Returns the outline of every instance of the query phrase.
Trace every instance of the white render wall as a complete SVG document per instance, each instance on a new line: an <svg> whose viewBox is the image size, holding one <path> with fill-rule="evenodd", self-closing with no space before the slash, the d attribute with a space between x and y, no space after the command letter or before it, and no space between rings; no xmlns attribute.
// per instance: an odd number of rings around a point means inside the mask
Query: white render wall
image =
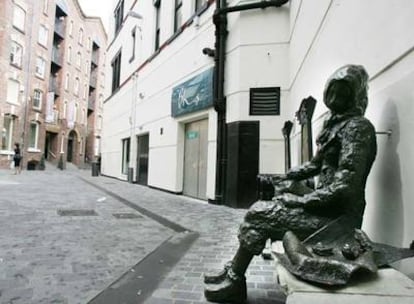
<svg viewBox="0 0 414 304"><path fill-rule="evenodd" d="M414 10L414 2L409 0L390 1L382 0L322 0L318 1L304 0L291 0L291 8L290 74L291 100L292 107L291 118L303 98L311 95L317 99L318 103L314 116L314 139L321 126L323 115L327 110L322 101L322 95L325 82L333 71L344 64L353 63L364 65L371 76L368 107L366 115L373 123L378 131L392 130L392 136L377 135L378 153L366 187L367 205L363 226L373 240L407 248L414 238L414 220L412 222L414 190L413 186L414 174L413 144L414 86L414 70L413 37L414 20L411 15ZM399 268L407 274L414 276L414 261L410 259L399 264ZM299 133L293 136L294 161L298 164L300 150L298 143ZM295 130L300 131L299 126L295 123Z"/></svg>
<svg viewBox="0 0 414 304"><path fill-rule="evenodd" d="M202 49L206 47L214 48L214 27L212 20L215 4L200 16L198 27L192 24L138 72L137 80L128 79L143 61L152 55L154 37L153 32L155 17L152 3L139 1L133 10L144 16L142 20L127 17L118 38L109 46L108 53L107 75L111 75L111 66L110 61L122 47L121 83L127 80L120 90L105 103L104 129L102 167L102 173L122 179L126 179L125 175L121 174L121 140L131 136L132 153L130 167L135 168L136 146L135 135L150 134L149 178L148 182L150 186L181 193L183 186L184 134L185 123L205 118L209 119L208 142L207 190L207 198L215 199L216 135L217 115L213 108L175 118L171 118L171 96L173 88L214 65L213 59L202 54ZM242 120L260 120L260 173L284 172L283 143L281 129L284 122L283 116L287 109L288 55L289 8L271 9L229 14L229 33L227 55L225 93L228 99L227 122ZM282 86L281 116L249 116L249 88L265 86ZM161 12L161 45L172 36L173 12L172 2L163 1ZM128 58L132 48L129 42L132 28L137 25L142 26L142 45L139 34L137 44L137 59L130 63ZM188 19L193 9L188 0L184 9ZM108 92L107 96L111 95L111 77L107 77ZM256 34L264 28L268 28L262 38ZM128 10L128 1L125 1L125 15ZM159 134L162 127L163 135Z"/></svg>

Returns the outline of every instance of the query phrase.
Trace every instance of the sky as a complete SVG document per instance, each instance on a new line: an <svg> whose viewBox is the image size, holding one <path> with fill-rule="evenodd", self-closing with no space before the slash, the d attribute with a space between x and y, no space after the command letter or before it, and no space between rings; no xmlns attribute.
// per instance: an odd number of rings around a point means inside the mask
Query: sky
<svg viewBox="0 0 414 304"><path fill-rule="evenodd" d="M78 0L79 3L82 8L82 9L86 15L92 16L96 16L101 17L102 21L103 22L106 29L106 31L108 31L108 27L109 17L111 14L111 10L112 0Z"/></svg>

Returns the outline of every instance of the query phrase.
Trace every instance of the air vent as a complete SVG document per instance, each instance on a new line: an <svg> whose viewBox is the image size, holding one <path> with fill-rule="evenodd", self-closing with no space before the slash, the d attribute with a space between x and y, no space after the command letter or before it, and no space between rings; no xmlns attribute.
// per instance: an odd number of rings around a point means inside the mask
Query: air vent
<svg viewBox="0 0 414 304"><path fill-rule="evenodd" d="M268 87L264 88L250 88L250 115L280 115L280 87Z"/></svg>

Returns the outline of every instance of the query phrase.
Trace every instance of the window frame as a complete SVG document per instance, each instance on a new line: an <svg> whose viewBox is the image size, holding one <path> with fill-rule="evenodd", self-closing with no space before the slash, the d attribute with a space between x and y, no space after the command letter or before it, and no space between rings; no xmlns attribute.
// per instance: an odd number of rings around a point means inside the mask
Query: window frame
<svg viewBox="0 0 414 304"><path fill-rule="evenodd" d="M13 66L20 68L22 67L23 53L23 46L16 41L14 40L13 39L11 43L10 54L10 64ZM17 57L16 54L14 46L17 46L21 49L20 56L18 64L14 59Z"/></svg>
<svg viewBox="0 0 414 304"><path fill-rule="evenodd" d="M70 45L68 46L67 57L67 63L70 64L71 64L72 58L72 46Z"/></svg>
<svg viewBox="0 0 414 304"><path fill-rule="evenodd" d="M13 16L12 23L13 27L22 32L23 33L25 33L26 19L26 10L18 4L14 3L13 12ZM16 18L20 18L18 17L23 17L23 20L21 25ZM23 13L23 16L17 16L16 13L18 10Z"/></svg>
<svg viewBox="0 0 414 304"><path fill-rule="evenodd" d="M64 85L64 89L67 91L69 90L70 80L70 73L66 73L66 76Z"/></svg>
<svg viewBox="0 0 414 304"><path fill-rule="evenodd" d="M155 14L155 24L154 43L154 50L157 51L160 47L160 39L161 29L160 25L161 21L161 0L154 2Z"/></svg>
<svg viewBox="0 0 414 304"><path fill-rule="evenodd" d="M180 29L183 23L183 0L175 0L174 11L174 33L177 33Z"/></svg>
<svg viewBox="0 0 414 304"><path fill-rule="evenodd" d="M37 121L31 121L29 127L29 134L28 147L28 151L38 151L38 145L39 135L40 123ZM34 132L35 132L34 137L35 138L32 138L33 132L32 126L36 125L34 126L36 126ZM34 142L31 141L34 140Z"/></svg>
<svg viewBox="0 0 414 304"><path fill-rule="evenodd" d="M79 77L75 77L73 92L74 92L74 95L79 96L80 84L80 79Z"/></svg>
<svg viewBox="0 0 414 304"><path fill-rule="evenodd" d="M12 151L12 144L13 140L14 126L15 116L8 114L4 115L2 131L1 142L0 150L5 151ZM6 119L9 121L7 128L6 127Z"/></svg>
<svg viewBox="0 0 414 304"><path fill-rule="evenodd" d="M131 31L131 36L132 40L131 45L132 43L132 52L131 56L129 60L130 64L135 59L136 47L136 34L137 26L134 26Z"/></svg>
<svg viewBox="0 0 414 304"><path fill-rule="evenodd" d="M122 174L127 175L128 173L129 164L130 160L130 150L131 138L129 137L121 140L122 150L122 155L121 172Z"/></svg>
<svg viewBox="0 0 414 304"><path fill-rule="evenodd" d="M121 72L122 54L122 50L120 49L116 54L113 59L111 63L112 71L112 93L116 92L119 88L121 84L120 82L121 76Z"/></svg>
<svg viewBox="0 0 414 304"><path fill-rule="evenodd" d="M44 0L43 3L43 13L46 15L48 15L48 8L49 0Z"/></svg>
<svg viewBox="0 0 414 304"><path fill-rule="evenodd" d="M47 48L48 44L49 29L44 25L42 24L40 25L39 26L38 36L38 40L37 42L42 46ZM41 35L41 31L42 29L46 30L42 33L44 33L44 36ZM43 39L41 38L44 37Z"/></svg>
<svg viewBox="0 0 414 304"><path fill-rule="evenodd" d="M79 30L78 43L79 45L83 45L84 36L84 32L83 28L80 28Z"/></svg>
<svg viewBox="0 0 414 304"><path fill-rule="evenodd" d="M86 83L84 86L83 97L83 99L86 100L88 95L88 86Z"/></svg>
<svg viewBox="0 0 414 304"><path fill-rule="evenodd" d="M72 38L73 34L74 22L75 21L71 20L70 19L68 32L69 36L71 36Z"/></svg>
<svg viewBox="0 0 414 304"><path fill-rule="evenodd" d="M40 78L43 79L45 78L46 66L46 61L43 57L39 56L36 59L35 76ZM39 67L39 63L42 63L41 67L40 65ZM39 71L39 69L42 72L41 74Z"/></svg>
<svg viewBox="0 0 414 304"><path fill-rule="evenodd" d="M124 13L124 0L120 0L117 5L114 11L114 36L117 36L121 28L123 23Z"/></svg>
<svg viewBox="0 0 414 304"><path fill-rule="evenodd" d="M20 89L20 83L19 81L15 79L9 78L7 84L7 89L6 102L13 105L19 105ZM13 92L18 94L14 95L16 96L16 102L13 101L9 99L11 96L9 83L11 82L14 82L17 86L17 92Z"/></svg>
<svg viewBox="0 0 414 304"><path fill-rule="evenodd" d="M208 2L208 0L195 0L194 6L195 10L195 13L197 13L201 11L201 10L207 6Z"/></svg>
<svg viewBox="0 0 414 304"><path fill-rule="evenodd" d="M81 69L82 55L80 51L77 53L76 64L79 69Z"/></svg>
<svg viewBox="0 0 414 304"><path fill-rule="evenodd" d="M37 110L41 110L42 108L43 98L44 94L42 90L39 89L35 89L33 93L33 98L32 107ZM35 105L35 101L37 100L38 101L38 105Z"/></svg>

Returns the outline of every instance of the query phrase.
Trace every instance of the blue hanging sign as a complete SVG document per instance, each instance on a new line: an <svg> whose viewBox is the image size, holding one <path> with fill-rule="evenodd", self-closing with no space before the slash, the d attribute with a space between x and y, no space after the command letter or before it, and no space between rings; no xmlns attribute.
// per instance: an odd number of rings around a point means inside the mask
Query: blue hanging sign
<svg viewBox="0 0 414 304"><path fill-rule="evenodd" d="M213 106L213 67L207 70L181 84L173 88L172 95L172 117L175 117L194 112Z"/></svg>

